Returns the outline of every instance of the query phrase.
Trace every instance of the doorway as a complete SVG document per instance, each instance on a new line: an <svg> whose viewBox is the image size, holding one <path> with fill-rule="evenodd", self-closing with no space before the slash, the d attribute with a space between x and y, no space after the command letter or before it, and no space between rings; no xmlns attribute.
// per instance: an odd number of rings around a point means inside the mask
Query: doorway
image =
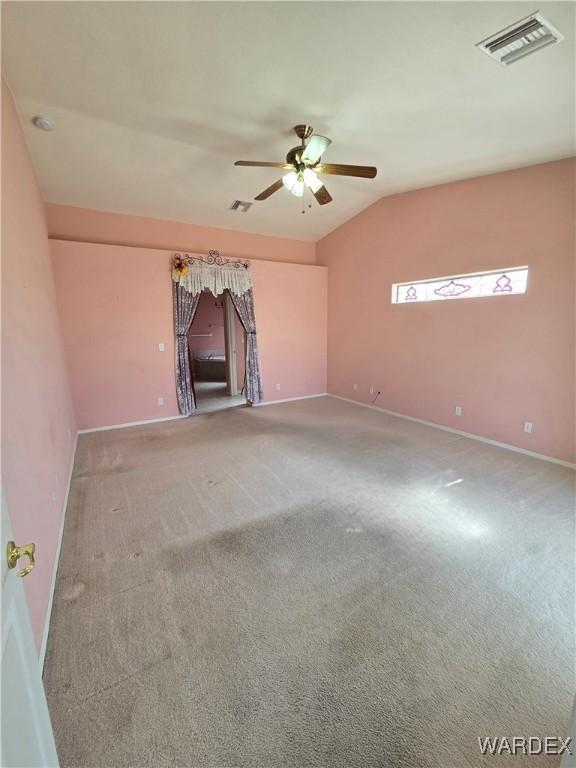
<svg viewBox="0 0 576 768"><path fill-rule="evenodd" d="M202 413L221 410L246 404L245 391L245 368L246 348L245 331L227 291L215 297L208 289L201 294L197 310L188 334L191 367L198 412Z"/></svg>

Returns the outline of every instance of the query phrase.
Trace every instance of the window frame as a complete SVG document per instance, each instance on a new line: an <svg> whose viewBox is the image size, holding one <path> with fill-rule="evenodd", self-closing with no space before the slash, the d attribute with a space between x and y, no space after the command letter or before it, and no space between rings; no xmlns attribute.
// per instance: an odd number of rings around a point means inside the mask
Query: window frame
<svg viewBox="0 0 576 768"><path fill-rule="evenodd" d="M438 301L445 301L481 299L502 296L520 296L525 295L528 289L529 273L529 265L524 265L507 268L479 271L471 273L434 277L410 281L394 282L391 287L391 304L396 305L431 303ZM467 296L468 288L453 295L438 295L434 297L416 298L409 300L400 298L400 291L421 285L443 287L439 284L445 283L447 286L452 282L478 277L482 278L494 275L508 275L525 271L526 277L523 290L504 290L476 295Z"/></svg>

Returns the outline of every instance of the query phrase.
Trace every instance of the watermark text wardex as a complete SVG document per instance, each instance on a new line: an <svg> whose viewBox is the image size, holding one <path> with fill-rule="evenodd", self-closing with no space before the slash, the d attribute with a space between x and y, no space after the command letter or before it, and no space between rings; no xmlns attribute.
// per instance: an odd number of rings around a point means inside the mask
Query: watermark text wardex
<svg viewBox="0 0 576 768"><path fill-rule="evenodd" d="M556 736L547 736L543 737L533 736L489 736L477 738L482 755L561 755L565 753L572 755L571 738L564 739Z"/></svg>

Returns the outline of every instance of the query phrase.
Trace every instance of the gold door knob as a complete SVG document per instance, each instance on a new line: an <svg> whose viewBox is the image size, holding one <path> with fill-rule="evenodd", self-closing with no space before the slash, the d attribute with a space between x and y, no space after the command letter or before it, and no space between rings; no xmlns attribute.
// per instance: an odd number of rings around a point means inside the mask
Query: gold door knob
<svg viewBox="0 0 576 768"><path fill-rule="evenodd" d="M29 560L28 564L18 572L18 576L23 577L27 575L33 570L35 563L34 555L35 551L35 544L32 543L17 547L14 541L9 541L7 547L7 556L8 568L11 569L15 568L19 559L24 556L27 556Z"/></svg>

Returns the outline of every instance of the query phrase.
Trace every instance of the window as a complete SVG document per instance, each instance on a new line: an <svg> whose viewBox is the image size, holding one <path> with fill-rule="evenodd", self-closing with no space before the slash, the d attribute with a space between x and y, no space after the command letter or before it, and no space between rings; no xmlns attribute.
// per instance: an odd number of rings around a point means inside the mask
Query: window
<svg viewBox="0 0 576 768"><path fill-rule="evenodd" d="M412 303L443 300L448 300L494 296L502 296L525 293L526 289L528 273L528 267L516 267L506 270L498 270L403 283L392 284L392 303Z"/></svg>

